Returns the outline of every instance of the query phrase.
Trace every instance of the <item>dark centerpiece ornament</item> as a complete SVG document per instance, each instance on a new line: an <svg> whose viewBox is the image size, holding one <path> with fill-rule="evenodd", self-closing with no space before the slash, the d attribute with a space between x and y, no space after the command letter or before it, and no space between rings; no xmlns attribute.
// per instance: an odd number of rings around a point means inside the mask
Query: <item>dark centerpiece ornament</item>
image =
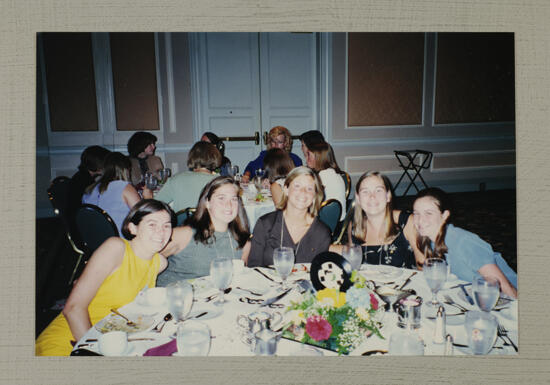
<svg viewBox="0 0 550 385"><path fill-rule="evenodd" d="M314 293L308 291L303 294L300 300L291 302L287 310L287 317L290 321L284 326L283 337L309 344L336 351L340 354L348 354L373 334L384 339L379 330L381 325L380 320L384 312L384 308L371 283L356 271L352 272L350 264L341 255L331 252L325 252L316 256L311 265L310 275L313 285L318 291Z"/></svg>

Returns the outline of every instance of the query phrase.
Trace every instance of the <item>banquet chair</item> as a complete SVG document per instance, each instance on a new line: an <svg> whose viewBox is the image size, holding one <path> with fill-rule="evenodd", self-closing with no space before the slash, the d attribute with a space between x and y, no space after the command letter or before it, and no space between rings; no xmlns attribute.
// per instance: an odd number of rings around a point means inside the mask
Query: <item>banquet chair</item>
<svg viewBox="0 0 550 385"><path fill-rule="evenodd" d="M341 209L346 211L350 204L350 200L349 199L351 191L352 185L352 183L350 175L345 171L341 171L340 174L344 181L345 185L345 198L346 206Z"/></svg>
<svg viewBox="0 0 550 385"><path fill-rule="evenodd" d="M336 244L340 244L342 240L343 236L347 229L353 221L354 212L355 206L355 201L353 201L350 206L343 221L342 220L342 225L336 238L334 242Z"/></svg>
<svg viewBox="0 0 550 385"><path fill-rule="evenodd" d="M188 219L192 217L196 210L197 209L193 207L189 207L184 209L180 210L176 213L177 221L177 226L183 226Z"/></svg>
<svg viewBox="0 0 550 385"><path fill-rule="evenodd" d="M83 204L76 210L75 217L75 222L83 247L86 259L90 258L94 251L108 238L113 236L118 237L119 233L115 223L108 213L97 206L90 204Z"/></svg>
<svg viewBox="0 0 550 385"><path fill-rule="evenodd" d="M54 210L54 215L59 218L62 222L70 245L73 250L78 255L76 263L68 283L70 287L74 279L78 268L84 255L84 251L82 249L82 242L78 237L78 233L75 228L74 219L70 213L68 204L69 200L69 185L70 179L66 176L59 176L54 179L47 190L48 196Z"/></svg>
<svg viewBox="0 0 550 385"><path fill-rule="evenodd" d="M335 199L330 199L321 203L321 207L319 211L319 219L328 226L332 234L333 234L339 221L340 215L341 217L342 207L339 201Z"/></svg>

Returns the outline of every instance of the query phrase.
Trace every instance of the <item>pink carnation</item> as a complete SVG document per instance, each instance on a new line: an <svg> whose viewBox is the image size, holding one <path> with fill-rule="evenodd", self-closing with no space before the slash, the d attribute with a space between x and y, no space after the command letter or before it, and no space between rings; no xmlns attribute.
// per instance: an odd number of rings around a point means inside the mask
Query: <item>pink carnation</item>
<svg viewBox="0 0 550 385"><path fill-rule="evenodd" d="M375 296L371 293L370 294L370 302L373 310L378 310L378 301Z"/></svg>
<svg viewBox="0 0 550 385"><path fill-rule="evenodd" d="M316 341L320 341L325 340L329 338L332 331L332 326L327 320L320 316L312 316L307 319L306 326L306 331L308 335Z"/></svg>

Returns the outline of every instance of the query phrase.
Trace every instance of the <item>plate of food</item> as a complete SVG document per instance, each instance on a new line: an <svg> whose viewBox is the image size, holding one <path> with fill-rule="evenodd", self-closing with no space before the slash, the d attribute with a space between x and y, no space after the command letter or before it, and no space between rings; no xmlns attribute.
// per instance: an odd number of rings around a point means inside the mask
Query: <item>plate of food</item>
<svg viewBox="0 0 550 385"><path fill-rule="evenodd" d="M133 322L133 325L128 325L125 319L112 313L94 325L95 327L100 333L105 333L113 331L123 331L130 334L134 333L147 331L153 328L154 318L151 316L140 314L125 314L125 316Z"/></svg>

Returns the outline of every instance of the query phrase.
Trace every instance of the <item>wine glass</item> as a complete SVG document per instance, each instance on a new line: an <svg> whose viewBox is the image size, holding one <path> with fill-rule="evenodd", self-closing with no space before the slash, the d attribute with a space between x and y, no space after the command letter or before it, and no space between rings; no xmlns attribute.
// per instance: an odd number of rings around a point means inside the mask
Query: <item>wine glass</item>
<svg viewBox="0 0 550 385"><path fill-rule="evenodd" d="M388 353L391 355L424 355L424 342L418 333L412 330L409 329L405 330L398 330L391 335L389 342Z"/></svg>
<svg viewBox="0 0 550 385"><path fill-rule="evenodd" d="M158 184L158 181L155 175L149 172L147 172L144 178L146 187L152 191L153 191L157 188Z"/></svg>
<svg viewBox="0 0 550 385"><path fill-rule="evenodd" d="M500 289L498 280L491 278L478 277L473 280L472 285L472 292L475 302L479 309L486 312L490 312L496 304L498 300L500 293Z"/></svg>
<svg viewBox="0 0 550 385"><path fill-rule="evenodd" d="M166 183L167 179L171 176L171 169L169 168L165 168L158 171L158 172L160 180L160 184L162 185Z"/></svg>
<svg viewBox="0 0 550 385"><path fill-rule="evenodd" d="M288 287L286 281L287 278L290 274L294 265L294 250L289 247L282 247L278 248L275 248L273 252L273 260L275 268L282 280L282 287L285 291Z"/></svg>
<svg viewBox="0 0 550 385"><path fill-rule="evenodd" d="M229 174L229 175L233 177L234 179L239 173L239 169L238 165L232 165L228 168Z"/></svg>
<svg viewBox="0 0 550 385"><path fill-rule="evenodd" d="M362 249L360 245L355 246L344 246L343 249L342 256L351 264L352 270L360 270L363 258Z"/></svg>
<svg viewBox="0 0 550 385"><path fill-rule="evenodd" d="M440 304L437 299L437 295L438 291L442 288L447 278L447 263L444 259L438 258L430 258L425 261L423 269L423 274L426 281L432 293L432 300L426 302L426 305L434 309L438 308Z"/></svg>
<svg viewBox="0 0 550 385"><path fill-rule="evenodd" d="M186 281L177 281L166 286L166 295L170 312L176 321L183 321L191 309L193 302L193 287Z"/></svg>
<svg viewBox="0 0 550 385"><path fill-rule="evenodd" d="M176 339L178 355L183 356L207 356L210 350L211 336L210 328L205 324L201 322L193 320L190 320L178 325Z"/></svg>
<svg viewBox="0 0 550 385"><path fill-rule="evenodd" d="M231 282L232 278L233 268L233 264L231 259L222 257L223 258L217 258L212 261L210 265L210 276L213 284L220 292L218 299L214 304L220 306L227 302L224 298L224 290L228 288Z"/></svg>

